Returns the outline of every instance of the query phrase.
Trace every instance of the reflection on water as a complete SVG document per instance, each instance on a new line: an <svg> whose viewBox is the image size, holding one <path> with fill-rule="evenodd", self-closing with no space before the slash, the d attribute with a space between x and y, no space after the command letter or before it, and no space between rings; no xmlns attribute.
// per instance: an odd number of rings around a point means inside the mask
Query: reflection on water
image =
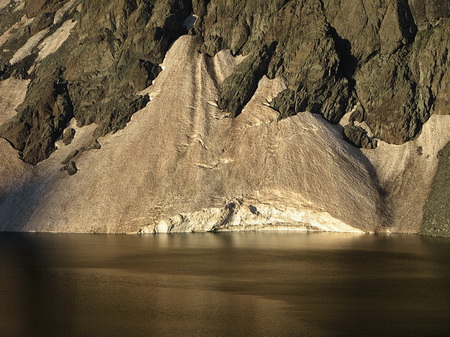
<svg viewBox="0 0 450 337"><path fill-rule="evenodd" d="M306 336L450 336L450 240L426 238L417 236L379 236L320 233L260 233L187 234L136 236L23 234L0 234L0 336Z"/></svg>

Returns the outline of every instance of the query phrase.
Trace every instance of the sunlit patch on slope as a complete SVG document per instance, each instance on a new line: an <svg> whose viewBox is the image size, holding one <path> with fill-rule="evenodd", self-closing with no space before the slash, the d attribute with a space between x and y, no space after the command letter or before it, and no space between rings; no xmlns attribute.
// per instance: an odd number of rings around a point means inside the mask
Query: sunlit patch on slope
<svg viewBox="0 0 450 337"><path fill-rule="evenodd" d="M23 80L12 78L8 79L0 82L0 125L7 121L16 115L16 108L24 101L27 91L27 87L31 80Z"/></svg>
<svg viewBox="0 0 450 337"><path fill-rule="evenodd" d="M66 41L77 22L72 20L68 20L63 23L61 27L57 29L54 33L43 40L38 47L39 51L38 58L37 56L36 63L44 59L44 58L57 51L65 41Z"/></svg>
<svg viewBox="0 0 450 337"><path fill-rule="evenodd" d="M18 49L11 59L9 64L14 64L20 61L31 54L33 50L42 40L48 33L51 30L48 28L45 29L38 32L30 38L28 40L20 49Z"/></svg>
<svg viewBox="0 0 450 337"><path fill-rule="evenodd" d="M55 13L54 20L54 24L58 24L66 13L72 8L76 1L77 0L71 0L66 3Z"/></svg>

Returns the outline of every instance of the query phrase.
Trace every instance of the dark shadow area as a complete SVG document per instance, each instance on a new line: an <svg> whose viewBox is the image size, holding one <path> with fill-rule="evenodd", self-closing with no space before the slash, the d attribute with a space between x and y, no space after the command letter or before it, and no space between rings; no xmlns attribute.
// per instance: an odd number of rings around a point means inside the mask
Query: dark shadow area
<svg viewBox="0 0 450 337"><path fill-rule="evenodd" d="M59 256L59 260L65 258L64 251L52 243L48 244L50 237L36 237L32 234L10 233L0 233L0 282L1 286L0 297L0 336L73 336L73 312L75 301L72 291L73 285L70 279L60 277L54 272L55 256Z"/></svg>

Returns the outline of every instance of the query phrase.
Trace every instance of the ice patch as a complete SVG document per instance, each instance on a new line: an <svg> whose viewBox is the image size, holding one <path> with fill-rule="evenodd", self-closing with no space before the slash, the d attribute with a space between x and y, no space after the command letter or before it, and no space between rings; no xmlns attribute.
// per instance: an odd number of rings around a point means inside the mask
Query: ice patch
<svg viewBox="0 0 450 337"><path fill-rule="evenodd" d="M311 209L306 209L301 210L287 207L279 207L266 203L251 203L239 201L231 201L222 208L211 208L189 213L182 213L166 219L163 219L156 223L142 228L137 232L141 234L148 233L198 232L211 231L273 230L321 231L336 232L363 233L363 231L350 226L335 218L326 212L318 212Z"/></svg>
<svg viewBox="0 0 450 337"><path fill-rule="evenodd" d="M33 22L34 20L34 18L30 19L28 19L26 15L24 15L19 22L15 23L10 29L3 33L0 37L0 46L3 46L7 41L14 31L22 27L27 26Z"/></svg>
<svg viewBox="0 0 450 337"><path fill-rule="evenodd" d="M350 124L350 119L352 114L357 110L358 106L359 105L355 105L352 110L346 113L341 119L339 123L340 126L344 127ZM363 122L353 121L353 124L360 127L366 131L369 138L375 137L371 129L367 123Z"/></svg>

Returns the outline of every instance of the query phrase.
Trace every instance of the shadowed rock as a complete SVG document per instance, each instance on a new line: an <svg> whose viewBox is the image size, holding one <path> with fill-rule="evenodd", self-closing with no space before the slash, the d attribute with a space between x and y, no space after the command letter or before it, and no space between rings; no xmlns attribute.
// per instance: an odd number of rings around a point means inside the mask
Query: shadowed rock
<svg viewBox="0 0 450 337"><path fill-rule="evenodd" d="M248 103L255 92L259 81L267 72L268 66L275 48L277 44L273 44L269 47L264 45L260 52L247 57L242 63L238 65L232 75L225 80L221 85L218 103L219 108L228 112L231 112L234 117L237 117L241 112L244 106Z"/></svg>
<svg viewBox="0 0 450 337"><path fill-rule="evenodd" d="M359 126L353 125L348 125L344 127L344 138L354 145L359 148L374 149L377 145L377 141L369 137L366 130Z"/></svg>
<svg viewBox="0 0 450 337"><path fill-rule="evenodd" d="M68 129L64 131L63 136L63 142L65 145L69 145L72 141L76 133L76 131L72 128L68 128Z"/></svg>

